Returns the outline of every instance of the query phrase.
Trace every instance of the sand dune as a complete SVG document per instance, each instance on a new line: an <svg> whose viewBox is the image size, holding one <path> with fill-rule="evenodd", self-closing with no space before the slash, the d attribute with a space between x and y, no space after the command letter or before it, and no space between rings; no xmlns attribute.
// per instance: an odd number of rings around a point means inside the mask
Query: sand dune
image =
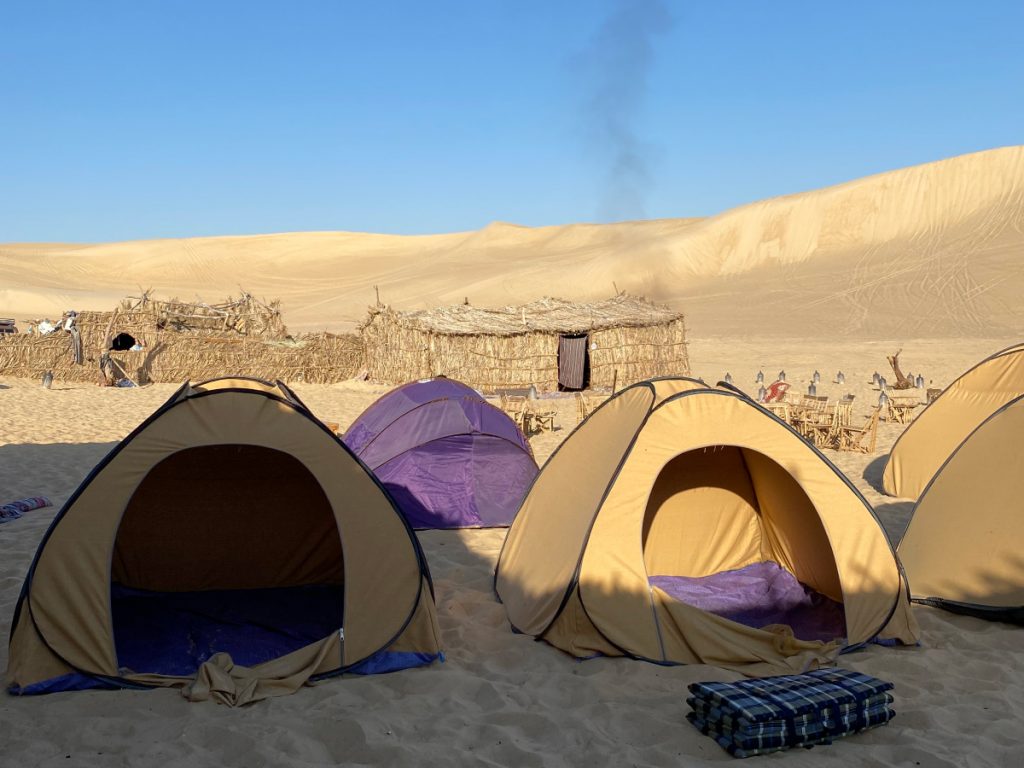
<svg viewBox="0 0 1024 768"><path fill-rule="evenodd" d="M218 300L242 287L263 297L280 297L291 329L352 328L363 316L377 286L384 301L401 308L420 308L470 299L475 305L496 306L555 294L577 299L604 298L617 289L646 294L685 310L695 335L801 335L807 327L831 336L985 336L1024 333L1024 316L1018 304L1024 275L1024 147L1008 147L889 172L829 188L756 202L706 219L668 219L599 225L581 224L532 228L497 222L474 232L418 236L320 232L142 241L92 245L0 244L0 314L27 318L74 309L103 309L142 286L163 295Z"/></svg>

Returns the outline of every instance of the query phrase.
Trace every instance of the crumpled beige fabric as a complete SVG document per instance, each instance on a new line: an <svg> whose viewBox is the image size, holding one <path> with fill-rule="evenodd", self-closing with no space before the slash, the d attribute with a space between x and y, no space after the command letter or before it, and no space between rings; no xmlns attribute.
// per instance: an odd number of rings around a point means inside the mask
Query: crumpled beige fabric
<svg viewBox="0 0 1024 768"><path fill-rule="evenodd" d="M290 654L286 657L291 663L279 665L272 661L255 668L236 665L228 653L216 653L199 668L194 680L184 686L181 690L183 697L193 702L210 700L231 707L241 706L267 698L291 694L307 683L331 648L333 643L325 641L307 648L315 653L295 672L295 654Z"/></svg>

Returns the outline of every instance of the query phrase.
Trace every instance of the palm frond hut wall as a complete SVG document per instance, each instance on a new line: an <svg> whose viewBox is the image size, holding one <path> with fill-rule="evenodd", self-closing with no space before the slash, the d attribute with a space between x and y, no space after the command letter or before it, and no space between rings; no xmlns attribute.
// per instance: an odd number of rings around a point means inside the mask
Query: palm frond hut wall
<svg viewBox="0 0 1024 768"><path fill-rule="evenodd" d="M126 375L136 380L175 383L188 379L199 380L219 377L227 374L316 383L332 383L350 378L362 367L363 355L361 340L354 334L315 333L289 337L277 301L264 303L244 292L241 297L216 304L155 300L147 295L126 298L113 312L79 311L75 322L80 342L63 330L44 335L22 334L0 337L0 374L37 379L48 370L64 381L97 381L100 357L105 351ZM145 346L141 351L109 351L112 340L124 333Z"/></svg>
<svg viewBox="0 0 1024 768"><path fill-rule="evenodd" d="M650 377L690 373L683 313L641 298L622 294L602 302L578 303L550 297L524 305L490 309L459 305L429 310L402 312L387 306L375 306L359 330L365 347L369 379L392 384L440 375L457 379L483 391L534 386L540 391L558 390L560 346L568 339L586 343L588 387L600 388L627 385Z"/></svg>

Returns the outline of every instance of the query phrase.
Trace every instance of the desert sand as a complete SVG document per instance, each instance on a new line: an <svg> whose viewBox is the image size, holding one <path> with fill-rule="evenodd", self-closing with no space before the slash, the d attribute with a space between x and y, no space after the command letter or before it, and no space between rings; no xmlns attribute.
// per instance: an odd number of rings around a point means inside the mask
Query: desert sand
<svg viewBox="0 0 1024 768"><path fill-rule="evenodd" d="M713 217L531 228L497 223L476 232L417 236L324 232L101 244L0 244L0 315L25 320L70 309L109 309L124 295L151 287L157 295L218 300L242 287L264 298L279 298L291 330L354 328L376 296L403 310L463 301L490 307L553 295L578 300L603 298L620 289L666 301L687 313L693 374L714 382L728 374L751 395L758 369L771 381L782 368L795 388L805 388L815 369L823 376L818 394L854 394L860 419L877 400L871 373L887 374L885 356L902 348L901 367L941 388L979 359L1024 337L1024 147L1011 147L899 170L825 189L754 203ZM624 659L577 660L511 630L490 583L505 530L421 533L435 587L447 662L389 675L336 679L240 710L187 702L173 690L63 693L40 697L0 697L0 766L228 766L370 764L407 765L697 765L733 760L685 721L688 682L736 678L736 674L703 665L666 667ZM870 648L842 657L841 665L896 682L896 720L882 728L828 746L767 758L796 766L1009 766L1019 764L1024 714L1024 645L1020 629L917 606L923 644L915 648ZM58 381L48 392L35 381L0 378L0 501L45 494L56 504L0 526L0 634L7 635L18 594L35 550L58 509L100 459L171 394L174 385L115 390ZM883 423L874 455L826 453L873 504L894 544L907 526L912 504L879 493L883 459L903 426ZM346 426L387 387L352 382L328 386L294 385L317 416ZM554 398L560 430L531 439L538 461L543 462L577 423L572 399ZM0 669L8 662L6 644L0 647ZM847 384L830 384L841 369Z"/></svg>
<svg viewBox="0 0 1024 768"><path fill-rule="evenodd" d="M686 312L693 335L801 337L813 333L845 338L983 337L1023 331L1018 299L1024 277L1024 147L1007 147L889 172L824 189L757 202L704 219L676 219L539 227L495 223L475 232L414 236L319 232L159 240L90 245L0 244L0 315L25 320L73 309L111 310L123 296L152 288L156 296L218 301L242 287L262 298L280 298L290 330L348 330L360 322L379 291L381 300L400 309L419 309L468 300L477 306L500 306L552 295L579 300L606 298L621 290L662 300Z"/></svg>
<svg viewBox="0 0 1024 768"><path fill-rule="evenodd" d="M227 766L367 764L410 765L695 765L731 762L730 756L684 721L686 685L697 680L736 679L738 675L705 665L668 667L620 658L579 661L543 643L511 632L503 609L492 594L491 579L504 529L420 533L433 576L447 661L385 676L339 678L240 710L188 702L172 690L64 693L40 697L0 697L0 765L96 765ZM1024 650L1019 629L918 606L914 610L922 628L922 647L894 649L875 646L840 658L841 665L895 682L897 717L888 726L823 747L786 753L787 765L1009 766L1018 764L1024 700ZM35 549L54 514L98 460L174 391L170 384L119 390L57 382L49 392L33 381L0 379L3 431L0 446L0 498L47 494L56 504L0 526L0 633L7 634L18 593ZM898 342L771 341L726 338L691 342L694 373L712 381L729 374L750 393L759 368L770 377L783 368L794 387L805 387L815 369L822 373L821 393L856 394L861 417L878 396L869 381ZM870 500L894 543L908 522L911 504L879 494L881 461L903 426L883 423L874 455L826 453ZM1010 338L958 340L902 340L904 365L940 387L977 359L1010 343ZM346 425L387 388L363 382L295 388L318 417ZM554 398L560 429L531 440L538 461L543 461L577 423L572 398ZM847 377L844 387L830 383L840 368ZM0 668L6 665L6 647L0 648Z"/></svg>

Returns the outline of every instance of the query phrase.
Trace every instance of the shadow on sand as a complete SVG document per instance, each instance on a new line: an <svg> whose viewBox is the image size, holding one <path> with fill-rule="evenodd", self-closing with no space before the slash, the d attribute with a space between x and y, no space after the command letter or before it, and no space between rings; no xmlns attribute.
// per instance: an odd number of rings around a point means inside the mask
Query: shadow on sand
<svg viewBox="0 0 1024 768"><path fill-rule="evenodd" d="M882 523L886 534L893 547L897 547L902 539L911 520L914 502L908 501L878 504L874 508L877 516Z"/></svg>
<svg viewBox="0 0 1024 768"><path fill-rule="evenodd" d="M874 489L880 493L887 495L884 490L882 480L883 473L889 454L885 453L875 458L866 466L862 476L865 481Z"/></svg>
<svg viewBox="0 0 1024 768"><path fill-rule="evenodd" d="M81 483L89 473L110 451L117 443L108 442L104 443L78 443L18 444L0 445L0 498L0 504L18 498L46 495L56 501L70 495Z"/></svg>

